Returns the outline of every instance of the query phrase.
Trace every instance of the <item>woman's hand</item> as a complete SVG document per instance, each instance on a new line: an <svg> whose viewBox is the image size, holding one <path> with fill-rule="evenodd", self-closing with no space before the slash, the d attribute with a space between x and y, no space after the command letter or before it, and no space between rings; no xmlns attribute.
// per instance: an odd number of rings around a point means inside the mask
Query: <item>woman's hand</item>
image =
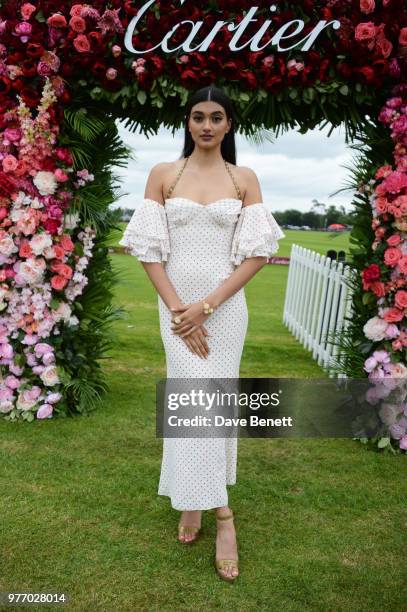
<svg viewBox="0 0 407 612"><path fill-rule="evenodd" d="M203 301L194 303L182 305L175 309L171 309L173 323L171 327L174 334L179 334L182 338L190 334L200 327L208 317L203 311ZM178 324L174 321L177 317L182 321Z"/></svg>
<svg viewBox="0 0 407 612"><path fill-rule="evenodd" d="M206 338L209 335L206 329L202 325L194 331L190 332L187 336L182 338L188 347L190 351L206 359L209 353L209 349Z"/></svg>

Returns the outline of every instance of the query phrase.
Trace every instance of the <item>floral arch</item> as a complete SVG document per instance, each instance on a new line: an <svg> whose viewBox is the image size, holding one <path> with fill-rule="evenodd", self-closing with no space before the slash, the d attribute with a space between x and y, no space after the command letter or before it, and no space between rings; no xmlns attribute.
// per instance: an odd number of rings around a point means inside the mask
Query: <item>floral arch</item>
<svg viewBox="0 0 407 612"><path fill-rule="evenodd" d="M258 2L215 0L209 2L94 0L86 4L48 0L5 0L0 9L0 250L1 265L0 381L0 413L5 420L32 420L89 411L106 389L100 362L110 345L109 324L121 313L110 305L115 278L108 259L107 236L116 222L109 206L117 196L117 183L110 167L125 164L129 152L118 137L115 119L125 119L130 129L154 134L162 124L176 129L183 123L185 103L191 90L212 83L224 88L234 102L239 130L251 136L260 128L282 131L295 127L303 133L317 125L345 126L347 143L358 139L358 155L352 174L356 219L351 235L353 265L361 273L354 294L354 313L340 370L353 377L406 377L407 313L407 86L405 82L407 57L407 17L403 0L332 0L324 2ZM392 431L392 440L379 440L379 446L407 450L407 415Z"/></svg>

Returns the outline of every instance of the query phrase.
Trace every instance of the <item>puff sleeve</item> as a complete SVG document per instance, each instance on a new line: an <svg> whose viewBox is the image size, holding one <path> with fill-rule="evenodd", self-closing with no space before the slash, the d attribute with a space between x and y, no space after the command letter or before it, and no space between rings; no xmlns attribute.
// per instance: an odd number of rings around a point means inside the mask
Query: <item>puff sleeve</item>
<svg viewBox="0 0 407 612"><path fill-rule="evenodd" d="M170 242L165 207L154 200L148 198L144 198L141 204L135 210L125 230L122 238L119 242L119 244L128 248L131 255L136 256L140 261L147 262L156 262L160 263L167 260L167 256L170 251Z"/></svg>
<svg viewBox="0 0 407 612"><path fill-rule="evenodd" d="M243 207L238 219L232 241L231 255L230 259L236 265L240 265L245 258L257 256L264 256L269 257L276 252L279 248L278 240L286 236L272 214L263 203L256 203Z"/></svg>

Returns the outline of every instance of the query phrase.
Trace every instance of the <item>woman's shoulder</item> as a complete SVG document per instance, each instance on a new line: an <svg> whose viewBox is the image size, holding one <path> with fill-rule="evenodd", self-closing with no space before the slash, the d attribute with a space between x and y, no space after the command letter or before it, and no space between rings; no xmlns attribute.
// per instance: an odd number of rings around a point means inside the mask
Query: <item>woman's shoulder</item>
<svg viewBox="0 0 407 612"><path fill-rule="evenodd" d="M257 176L254 170L251 168L247 166L240 166L232 164L229 165L238 173L238 174L241 178L245 180L250 179L248 180L252 179Z"/></svg>

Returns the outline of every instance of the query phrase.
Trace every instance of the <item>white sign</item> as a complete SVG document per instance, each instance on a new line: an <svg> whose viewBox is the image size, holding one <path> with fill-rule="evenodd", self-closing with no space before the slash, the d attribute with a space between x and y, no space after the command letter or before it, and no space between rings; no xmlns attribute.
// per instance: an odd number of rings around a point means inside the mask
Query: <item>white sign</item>
<svg viewBox="0 0 407 612"><path fill-rule="evenodd" d="M272 24L272 18L264 21L256 34L249 40L238 47L239 41L249 24L258 21L254 16L258 8L254 6L249 10L240 23L236 24L232 21L218 20L201 43L193 48L192 44L205 22L199 21L184 20L177 24L164 36L163 40L150 49L139 50L133 47L132 38L139 23L150 7L154 4L155 0L148 0L140 9L130 22L125 34L124 43L127 50L134 54L143 54L157 50L161 47L162 51L169 53L180 50L186 53L195 51L204 52L208 50L210 44L219 33L222 27L226 25L228 30L235 33L229 43L230 51L239 51L248 46L252 52L260 51L269 46L276 46L278 51L283 52L299 47L301 51L308 51L322 31L330 26L337 31L341 25L338 20L328 21L320 20L314 28L304 37L289 47L281 47L280 42L288 39L292 39L301 33L305 24L302 19L295 19L284 24L277 30L265 44L258 46L261 40ZM170 39L182 24L191 24L191 30L184 42L178 46L170 47ZM277 9L277 5L270 5L270 11L274 13ZM182 5L186 0L180 0Z"/></svg>

